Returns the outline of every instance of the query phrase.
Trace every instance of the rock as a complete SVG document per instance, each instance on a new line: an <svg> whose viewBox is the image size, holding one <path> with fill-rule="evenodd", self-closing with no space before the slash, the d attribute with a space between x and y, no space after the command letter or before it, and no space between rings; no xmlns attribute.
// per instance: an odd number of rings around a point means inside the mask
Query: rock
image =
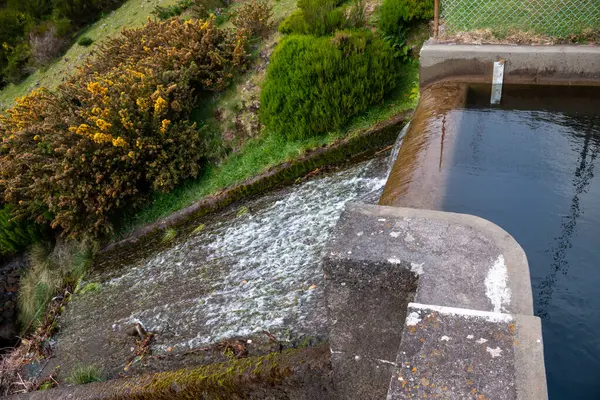
<svg viewBox="0 0 600 400"><path fill-rule="evenodd" d="M16 326L15 326L14 322L10 321L0 325L0 338L6 340L13 340L17 334Z"/></svg>

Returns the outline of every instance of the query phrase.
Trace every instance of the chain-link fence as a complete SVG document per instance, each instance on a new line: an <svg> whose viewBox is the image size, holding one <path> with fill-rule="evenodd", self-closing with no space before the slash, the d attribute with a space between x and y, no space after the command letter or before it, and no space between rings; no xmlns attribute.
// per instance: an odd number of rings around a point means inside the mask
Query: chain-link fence
<svg viewBox="0 0 600 400"><path fill-rule="evenodd" d="M441 16L446 32L451 33L471 31L482 29L490 29L498 33L509 33L515 30L551 36L564 37L571 35L579 35L594 30L600 30L600 0L441 0Z"/></svg>

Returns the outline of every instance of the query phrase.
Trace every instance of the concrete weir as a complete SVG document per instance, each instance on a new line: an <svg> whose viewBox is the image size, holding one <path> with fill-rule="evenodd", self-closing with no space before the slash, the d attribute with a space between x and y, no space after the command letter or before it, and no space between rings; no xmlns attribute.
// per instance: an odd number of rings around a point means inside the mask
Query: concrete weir
<svg viewBox="0 0 600 400"><path fill-rule="evenodd" d="M431 40L423 46L420 56L420 76L421 88L442 80L465 82L491 83L494 61L505 60L504 83L509 84L583 85L590 86L600 86L600 46L528 46L502 45L473 45L438 43Z"/></svg>
<svg viewBox="0 0 600 400"><path fill-rule="evenodd" d="M338 399L359 399L449 398L524 399L547 399L540 318L533 316L532 297L527 259L520 245L504 230L480 217L436 211L357 204L350 204L340 219L323 262L330 327L330 340L334 378Z"/></svg>

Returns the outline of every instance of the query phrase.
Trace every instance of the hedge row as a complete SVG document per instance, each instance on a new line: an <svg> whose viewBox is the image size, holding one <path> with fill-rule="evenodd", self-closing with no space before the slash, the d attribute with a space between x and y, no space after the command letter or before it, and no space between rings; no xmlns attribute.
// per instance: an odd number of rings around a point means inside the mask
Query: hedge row
<svg viewBox="0 0 600 400"><path fill-rule="evenodd" d="M340 31L333 37L319 37L292 35L283 40L273 54L261 96L261 115L263 123L274 133L282 135L291 140L301 139L343 127L351 117L366 110L370 105L380 102L388 92L394 88L400 64L393 56L390 46L382 40L368 31Z"/></svg>

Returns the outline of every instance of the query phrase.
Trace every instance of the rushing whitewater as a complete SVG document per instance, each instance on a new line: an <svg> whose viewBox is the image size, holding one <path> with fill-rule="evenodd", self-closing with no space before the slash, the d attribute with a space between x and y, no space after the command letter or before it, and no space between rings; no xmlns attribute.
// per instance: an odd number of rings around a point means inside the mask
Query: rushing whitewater
<svg viewBox="0 0 600 400"><path fill-rule="evenodd" d="M207 224L200 232L174 241L171 248L148 256L134 264L98 274L93 279L101 284L100 291L77 297L67 309L55 353L60 358L83 360L89 363L106 361L115 350L110 341L134 323L139 322L156 334L152 348L154 353L181 352L233 337L244 337L264 331L270 332L280 340L297 340L304 337L323 337L327 331L322 272L319 264L324 246L346 203L350 201L377 201L385 183L386 158L379 158L272 193L229 209L200 223ZM89 337L95 347L76 346L74 337ZM105 348L105 352L93 351L97 348Z"/></svg>

